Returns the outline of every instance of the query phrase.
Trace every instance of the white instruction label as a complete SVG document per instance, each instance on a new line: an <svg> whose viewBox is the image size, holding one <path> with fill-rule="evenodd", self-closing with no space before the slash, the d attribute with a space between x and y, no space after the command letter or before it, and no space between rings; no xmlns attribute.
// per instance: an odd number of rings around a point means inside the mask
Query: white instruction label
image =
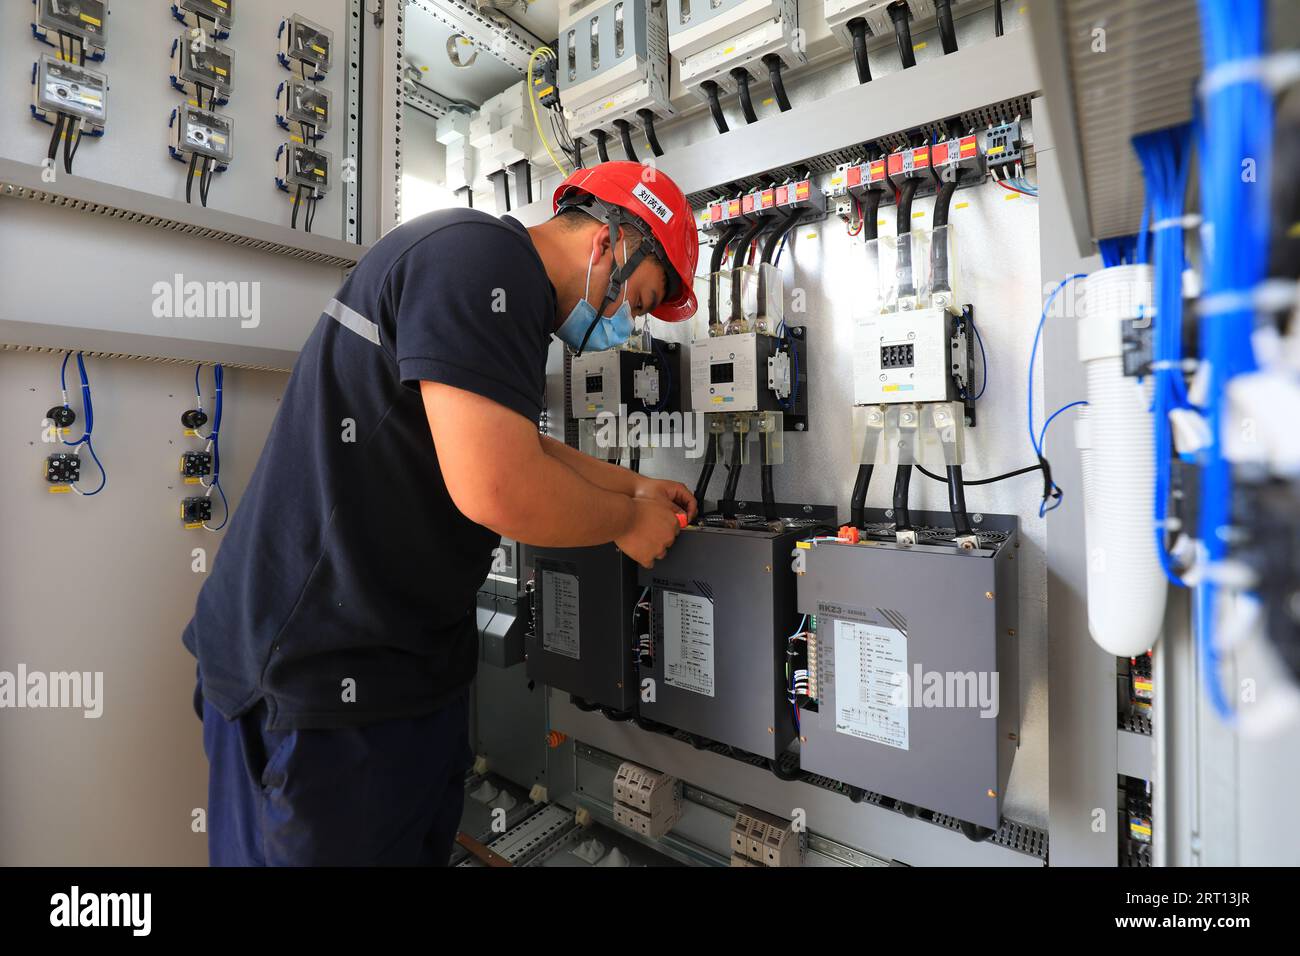
<svg viewBox="0 0 1300 956"><path fill-rule="evenodd" d="M836 619L834 636L835 730L841 733L904 750L908 750L907 663L907 637L896 628Z"/></svg>
<svg viewBox="0 0 1300 956"><path fill-rule="evenodd" d="M542 576L543 600L542 641L544 650L576 660L580 658L579 647L579 582L577 576L544 569Z"/></svg>
<svg viewBox="0 0 1300 956"><path fill-rule="evenodd" d="M665 680L667 685L711 697L715 697L714 670L713 605L707 598L666 590L663 593Z"/></svg>

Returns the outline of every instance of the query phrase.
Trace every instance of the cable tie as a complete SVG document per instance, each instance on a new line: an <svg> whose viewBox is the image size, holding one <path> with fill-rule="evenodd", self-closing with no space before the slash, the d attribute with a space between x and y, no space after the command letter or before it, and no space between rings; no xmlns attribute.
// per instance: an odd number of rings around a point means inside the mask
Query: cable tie
<svg viewBox="0 0 1300 956"><path fill-rule="evenodd" d="M1202 222L1202 218L1196 214L1187 214L1180 217L1172 217L1159 220L1149 227L1150 231L1156 232L1174 228L1189 230L1198 228Z"/></svg>
<svg viewBox="0 0 1300 956"><path fill-rule="evenodd" d="M1279 279L1269 279L1250 289L1227 290L1202 297L1197 304L1196 310L1199 315L1210 316L1242 311L1282 311L1291 307L1297 299L1296 283Z"/></svg>
<svg viewBox="0 0 1300 956"><path fill-rule="evenodd" d="M1283 51L1259 57L1244 58L1227 61L1218 65L1206 73L1199 84L1199 91L1202 97L1207 98L1231 86L1256 83L1267 86L1271 92L1276 92L1300 81L1300 51Z"/></svg>

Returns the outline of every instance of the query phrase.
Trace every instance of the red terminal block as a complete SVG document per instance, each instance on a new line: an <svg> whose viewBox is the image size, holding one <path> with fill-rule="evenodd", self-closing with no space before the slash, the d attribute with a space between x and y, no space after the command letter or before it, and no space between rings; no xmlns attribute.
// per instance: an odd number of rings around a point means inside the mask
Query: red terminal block
<svg viewBox="0 0 1300 956"><path fill-rule="evenodd" d="M853 526L846 525L839 528L837 535L840 539L852 544L857 544L860 540L860 533L858 528Z"/></svg>
<svg viewBox="0 0 1300 956"><path fill-rule="evenodd" d="M820 189L814 188L809 178L775 187L775 208L780 209L799 209L806 210L808 214L805 218L810 220L816 215L823 215L826 211L826 198Z"/></svg>
<svg viewBox="0 0 1300 956"><path fill-rule="evenodd" d="M931 165L931 153L929 145L910 148L905 148L890 154L886 162L886 171L890 180L896 188L901 186L902 182L910 178L928 177Z"/></svg>
<svg viewBox="0 0 1300 956"><path fill-rule="evenodd" d="M963 183L971 183L982 180L986 167L986 160L979 147L978 137L972 134L935 144L931 152L931 165L937 177L942 178L945 169L950 168L977 172L978 176L966 176Z"/></svg>
<svg viewBox="0 0 1300 956"><path fill-rule="evenodd" d="M688 525L688 516L684 513L677 513L676 516L679 526L684 530Z"/></svg>
<svg viewBox="0 0 1300 956"><path fill-rule="evenodd" d="M893 202L893 190L887 176L886 169L887 161L883 158L848 167L845 172L847 192L859 199L865 199L867 193L874 191L883 192L882 203Z"/></svg>

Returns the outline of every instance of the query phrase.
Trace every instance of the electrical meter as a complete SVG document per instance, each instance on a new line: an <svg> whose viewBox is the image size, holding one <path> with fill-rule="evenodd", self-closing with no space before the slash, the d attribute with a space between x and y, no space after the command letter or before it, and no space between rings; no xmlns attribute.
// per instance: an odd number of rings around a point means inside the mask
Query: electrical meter
<svg viewBox="0 0 1300 956"><path fill-rule="evenodd" d="M34 108L38 116L47 119L60 113L78 118L91 127L104 127L106 117L108 80L105 74L84 67L61 61L46 53L34 67Z"/></svg>
<svg viewBox="0 0 1300 956"><path fill-rule="evenodd" d="M192 106L186 105L175 112L172 125L173 134L172 149L178 159L184 155L195 154L217 160L223 167L233 159L233 121L230 117Z"/></svg>
<svg viewBox="0 0 1300 956"><path fill-rule="evenodd" d="M276 122L287 131L293 123L312 127L315 132L314 141L323 138L323 131L330 128L332 113L331 95L327 90L298 79L291 79L280 84L277 94L279 104Z"/></svg>
<svg viewBox="0 0 1300 956"><path fill-rule="evenodd" d="M45 43L62 48L64 37L70 37L83 42L87 57L97 60L103 59L108 9L106 0L35 0L37 7L37 19L33 26L33 33ZM71 58L74 51L68 49L66 57Z"/></svg>
<svg viewBox="0 0 1300 956"><path fill-rule="evenodd" d="M277 185L286 191L299 186L313 190L317 196L326 194L332 186L332 157L328 152L303 144L285 143L278 149L279 173Z"/></svg>
<svg viewBox="0 0 1300 956"><path fill-rule="evenodd" d="M304 71L307 66L315 71L315 76L305 76L304 79L321 80L328 73L332 65L333 32L296 14L281 23L279 32L280 44L279 59L284 67L294 72Z"/></svg>
<svg viewBox="0 0 1300 956"><path fill-rule="evenodd" d="M210 22L217 37L223 39L228 38L234 17L234 0L178 0L172 6L172 13L179 21L189 26L205 28L205 21Z"/></svg>
<svg viewBox="0 0 1300 956"><path fill-rule="evenodd" d="M205 32L196 29L175 39L172 46L172 86L197 100L194 105L224 105L228 102L233 80L233 51L210 40ZM199 90L203 86L213 91L212 97L207 104L200 102Z"/></svg>

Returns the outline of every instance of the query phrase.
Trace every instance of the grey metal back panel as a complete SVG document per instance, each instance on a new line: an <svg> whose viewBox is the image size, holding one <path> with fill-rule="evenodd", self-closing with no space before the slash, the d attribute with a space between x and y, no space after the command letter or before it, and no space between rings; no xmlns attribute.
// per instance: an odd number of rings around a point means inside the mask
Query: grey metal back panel
<svg viewBox="0 0 1300 956"><path fill-rule="evenodd" d="M529 678L577 696L588 702L624 711L630 709L636 701L632 623L632 610L636 595L636 566L611 544L592 548L561 549L525 547L525 564L535 570L536 634L525 638ZM578 608L576 657L546 649L542 630L548 615L547 590L542 579L545 572L576 577Z"/></svg>
<svg viewBox="0 0 1300 956"><path fill-rule="evenodd" d="M1019 691L1014 660L1016 653L1015 532L995 549L969 553L951 549L908 549L891 545L821 543L806 552L806 570L798 579L798 610L817 617L816 646L820 711L801 711L801 768L985 826L997 828L1017 732ZM860 695L864 685L849 673L838 674L837 642L857 632L861 623L881 634L902 632L909 706L888 743L860 735L879 732L875 723L889 709L876 704L861 723L845 720L845 712L863 706ZM953 700L941 700L941 706L920 705L929 675L975 675L974 689L996 695L996 715L983 716L980 696L959 708Z"/></svg>
<svg viewBox="0 0 1300 956"><path fill-rule="evenodd" d="M793 717L785 696L785 640L798 623L794 608L794 576L788 555L802 532L767 532L692 527L683 532L666 557L651 570L640 571L640 584L652 586L655 652L652 673L656 700L639 704L642 716L769 758L779 755L794 737ZM665 677L664 590L706 598L712 606L712 646L713 697L667 684Z"/></svg>

